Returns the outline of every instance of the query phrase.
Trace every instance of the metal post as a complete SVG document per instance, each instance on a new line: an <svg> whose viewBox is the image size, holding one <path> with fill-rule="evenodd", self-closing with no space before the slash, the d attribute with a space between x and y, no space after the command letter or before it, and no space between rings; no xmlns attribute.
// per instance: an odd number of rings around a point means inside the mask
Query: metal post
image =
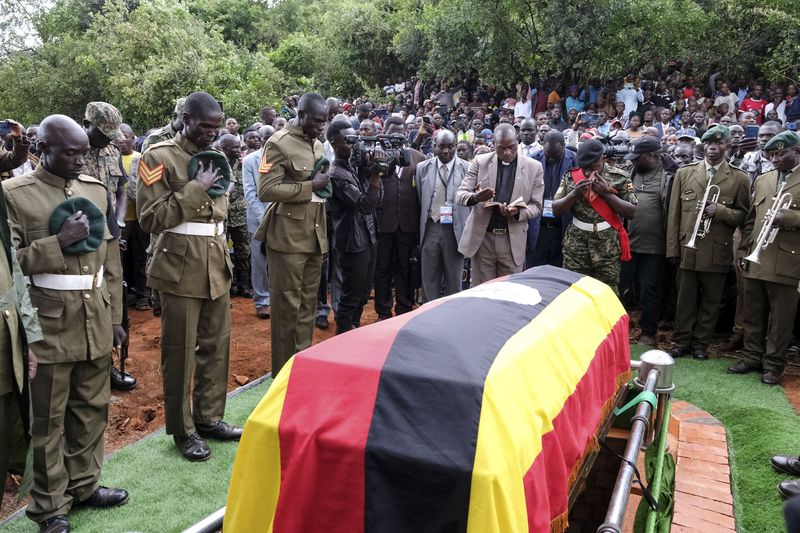
<svg viewBox="0 0 800 533"><path fill-rule="evenodd" d="M223 520L226 507L222 507L222 508L190 527L183 531L183 533L215 533L222 530Z"/></svg>
<svg viewBox="0 0 800 533"><path fill-rule="evenodd" d="M604 523L598 528L597 533L621 533L621 526L628 503L634 472L632 464L636 464L642 443L646 436L650 422L650 417L652 410L650 403L642 401L638 406L634 416L629 439L623 456L625 460L620 468ZM654 392L659 378L660 370L653 367L649 372L644 387L645 391Z"/></svg>

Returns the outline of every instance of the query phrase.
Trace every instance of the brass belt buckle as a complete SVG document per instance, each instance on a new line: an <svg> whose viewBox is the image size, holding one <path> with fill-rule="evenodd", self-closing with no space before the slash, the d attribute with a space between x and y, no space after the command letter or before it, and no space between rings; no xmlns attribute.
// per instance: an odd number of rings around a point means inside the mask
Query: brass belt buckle
<svg viewBox="0 0 800 533"><path fill-rule="evenodd" d="M596 222L594 223L593 224L593 232L598 232L598 226Z"/></svg>

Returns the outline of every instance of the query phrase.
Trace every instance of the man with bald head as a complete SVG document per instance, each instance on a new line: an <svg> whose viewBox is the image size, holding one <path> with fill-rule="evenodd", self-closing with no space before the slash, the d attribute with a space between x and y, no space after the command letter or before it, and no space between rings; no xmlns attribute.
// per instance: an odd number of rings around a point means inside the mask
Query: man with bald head
<svg viewBox="0 0 800 533"><path fill-rule="evenodd" d="M206 461L212 453L204 438L219 440L238 440L242 430L223 421L225 407L230 343L230 287L232 271L224 228L228 213L227 184L219 183L227 173L230 178L230 168L224 157L210 148L224 117L219 104L212 96L203 91L188 95L183 108L183 130L172 139L151 145L143 154L138 168L137 209L141 227L153 234L159 234L148 276L148 286L160 292L162 308L161 366L163 381L166 433L172 435L179 452L189 461Z"/></svg>
<svg viewBox="0 0 800 533"><path fill-rule="evenodd" d="M459 245L459 251L466 257L472 258L472 284L476 285L497 277L521 271L524 263L527 239L526 232L528 220L541 216L544 185L542 165L530 157L518 157L516 130L510 124L501 124L494 130L495 152L476 156L471 163L466 176L456 194L456 204L473 207L465 226Z"/></svg>
<svg viewBox="0 0 800 533"><path fill-rule="evenodd" d="M109 376L112 348L121 346L126 337L122 326L121 275L118 249L110 246L113 240L105 215L109 212L107 189L100 181L81 173L90 148L89 139L83 128L65 115L52 115L41 122L38 141L41 163L32 173L6 181L3 186L6 197L13 244L17 249L22 272L30 278L30 300L38 310L43 338L35 347L40 366L31 386L33 423L32 436L34 479L27 515L40 525L40 531L55 532L70 531L66 516L74 505L108 507L126 503L129 493L120 489L111 489L99 486L100 468L103 461L103 432L107 424L110 395Z"/></svg>
<svg viewBox="0 0 800 533"><path fill-rule="evenodd" d="M420 244L422 283L425 299L429 301L458 292L461 288L461 276L464 264L464 257L457 249L470 209L462 205L455 205L455 195L467 172L468 164L456 156L456 139L454 133L444 129L434 140L433 152L435 157L420 163L417 167L416 179L417 185L416 189L420 204Z"/></svg>

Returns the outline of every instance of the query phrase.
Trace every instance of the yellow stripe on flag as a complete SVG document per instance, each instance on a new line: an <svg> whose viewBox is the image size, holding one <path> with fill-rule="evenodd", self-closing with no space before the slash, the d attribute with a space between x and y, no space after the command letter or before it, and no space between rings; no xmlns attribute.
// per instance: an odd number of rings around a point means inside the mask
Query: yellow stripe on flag
<svg viewBox="0 0 800 533"><path fill-rule="evenodd" d="M528 324L508 340L496 357L485 382L472 480L467 533L515 533L528 532L528 526L523 478L542 449L542 437L553 429L553 421L588 369L598 347L608 335L625 311L612 291L606 285L585 276L563 292ZM520 396L519 391L527 391L527 395Z"/></svg>
<svg viewBox="0 0 800 533"><path fill-rule="evenodd" d="M234 463L224 519L224 528L226 532L240 532L263 531L272 533L274 525L272 521L265 523L265 516L274 519L280 488L281 475L280 468L280 443L278 429L294 358L290 358L270 387L267 393L247 420Z"/></svg>

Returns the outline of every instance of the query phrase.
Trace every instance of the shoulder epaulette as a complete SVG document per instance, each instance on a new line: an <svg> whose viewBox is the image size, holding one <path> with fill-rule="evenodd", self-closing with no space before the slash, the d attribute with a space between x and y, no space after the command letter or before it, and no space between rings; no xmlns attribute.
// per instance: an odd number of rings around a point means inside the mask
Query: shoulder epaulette
<svg viewBox="0 0 800 533"><path fill-rule="evenodd" d="M93 177L84 174L80 174L77 179L82 182L87 183L92 183L100 185L106 188L106 186L102 181L98 180Z"/></svg>

